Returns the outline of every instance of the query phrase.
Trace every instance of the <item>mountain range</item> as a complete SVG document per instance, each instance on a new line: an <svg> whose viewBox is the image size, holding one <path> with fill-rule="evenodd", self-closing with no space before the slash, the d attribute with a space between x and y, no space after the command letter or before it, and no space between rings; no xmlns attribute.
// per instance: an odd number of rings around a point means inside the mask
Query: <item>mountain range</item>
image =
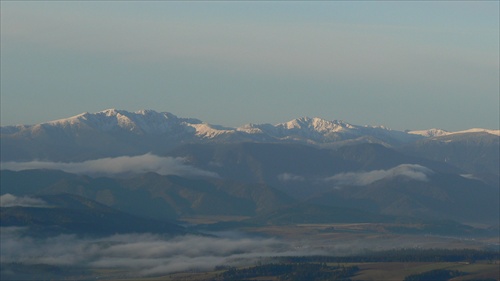
<svg viewBox="0 0 500 281"><path fill-rule="evenodd" d="M476 129L454 132L435 129L420 131L399 131L380 126L360 126L341 121L305 117L278 124L250 124L235 128L209 124L193 118L180 118L170 113L145 110L134 112L111 109L96 113L84 113L69 118L33 125L1 126L1 195L55 202L54 196L60 196L57 202L86 202L86 208L66 212L81 218L89 218L112 213L117 220L132 220L121 213L148 220L167 221L193 216L236 216L249 218L246 222L263 224L337 222L363 222L407 220L452 220L462 223L485 223L496 226L499 220L500 134L498 130ZM16 205L2 208L2 220L16 225L31 224L43 221L30 207ZM44 209L45 221L59 221L57 212ZM143 225L142 229L154 229L149 225Z"/></svg>
<svg viewBox="0 0 500 281"><path fill-rule="evenodd" d="M109 109L95 113L84 113L68 118L32 125L3 126L0 130L3 152L1 161L26 161L34 159L57 161L76 161L121 155L133 155L151 152L159 154L164 153L181 144L188 143L220 143L237 142L294 143L312 145L320 147L336 147L347 144L362 143L379 143L385 146L392 147L414 143L419 140L449 141L456 138L485 134L495 141L500 134L500 130L474 129L456 132L447 132L443 130L435 129L420 131L399 131L380 126L359 126L336 120L330 121L319 118L302 117L287 122L274 125L268 124L249 124L236 128L231 128L218 125L212 125L193 118L180 118L168 112L158 112L151 110L141 110L133 113L123 110Z"/></svg>

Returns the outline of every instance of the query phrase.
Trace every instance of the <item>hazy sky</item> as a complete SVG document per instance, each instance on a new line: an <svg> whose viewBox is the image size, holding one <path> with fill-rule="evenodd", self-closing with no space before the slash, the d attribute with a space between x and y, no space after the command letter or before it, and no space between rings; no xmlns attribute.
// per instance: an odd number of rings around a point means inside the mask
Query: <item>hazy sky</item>
<svg viewBox="0 0 500 281"><path fill-rule="evenodd" d="M1 1L1 125L32 124L110 108L130 110L151 109L171 112L181 117L194 117L213 124L237 126L249 123L277 123L304 116L339 119L358 125L385 125L394 129L423 129L433 127L454 130L476 127L499 129L499 74L500 30L499 1L401 1L268 2L264 1L249 2L93 1Z"/></svg>

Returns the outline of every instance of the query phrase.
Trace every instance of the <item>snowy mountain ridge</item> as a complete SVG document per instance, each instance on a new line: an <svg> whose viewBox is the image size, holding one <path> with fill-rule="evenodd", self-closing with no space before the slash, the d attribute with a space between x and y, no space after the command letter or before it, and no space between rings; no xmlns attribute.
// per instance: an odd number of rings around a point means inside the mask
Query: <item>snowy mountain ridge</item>
<svg viewBox="0 0 500 281"><path fill-rule="evenodd" d="M140 110L135 112L131 112L123 110L110 109L94 113L90 113L86 112L72 117L42 123L34 126L74 127L84 127L106 132L115 130L122 129L139 134L161 134L170 132L172 128L184 124L202 124L200 120L189 118L179 118L173 114L168 112L157 112L153 110Z"/></svg>
<svg viewBox="0 0 500 281"><path fill-rule="evenodd" d="M439 129L433 128L434 129L422 130L408 131L409 134L422 135L420 136L429 137L436 137L452 135L456 134L477 133L488 133L488 134L500 136L500 130L492 130L480 128L475 128L459 131L451 132Z"/></svg>
<svg viewBox="0 0 500 281"><path fill-rule="evenodd" d="M500 130L473 129L457 132L448 132L444 130L436 129L406 132L394 130L381 126L366 126L353 125L343 121L335 120L331 121L316 117L303 117L274 125L270 124L249 124L234 128L209 124L193 118L180 118L170 112L159 112L152 110L140 110L135 112L113 109L109 109L94 113L86 112L75 116L34 125L28 125L6 126L1 128L2 135L36 135L47 130L64 130L69 135L81 130L112 133L117 132L131 133L135 135L178 135L185 139L188 135L194 139L186 141L221 140L252 141L286 141L310 143L327 143L364 138L367 142L377 141L383 143L404 143L414 141L421 138L435 137L461 133L473 133L484 132L495 135L500 135Z"/></svg>

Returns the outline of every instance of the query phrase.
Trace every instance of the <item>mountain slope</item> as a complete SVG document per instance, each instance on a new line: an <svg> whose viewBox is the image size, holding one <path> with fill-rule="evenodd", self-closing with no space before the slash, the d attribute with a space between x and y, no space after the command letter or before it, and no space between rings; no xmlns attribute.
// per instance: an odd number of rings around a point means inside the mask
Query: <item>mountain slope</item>
<svg viewBox="0 0 500 281"><path fill-rule="evenodd" d="M2 188L0 193L5 194L9 193L18 196L37 196L51 194L72 194L91 199L116 209L134 214L138 216L157 219L170 219L186 215L252 215L282 207L294 201L286 195L264 184L249 184L213 179L191 179L174 176L163 176L153 173L148 173L125 179L103 177L95 178L48 170L32 170L16 172L5 170L1 170L0 177Z"/></svg>
<svg viewBox="0 0 500 281"><path fill-rule="evenodd" d="M439 172L460 173L460 170L450 165L413 156L409 156L378 144L364 144L344 146L334 150L330 149L323 149L299 144L253 143L237 143L233 144L190 144L181 146L170 153L171 156L188 159L190 164L204 170L215 172L223 178L250 183L263 183L274 187L300 198L305 195L324 189L325 185L324 179L340 173L389 169L402 164L417 164Z"/></svg>
<svg viewBox="0 0 500 281"><path fill-rule="evenodd" d="M312 202L331 206L350 207L373 212L385 215L413 217L427 219L450 219L462 222L482 222L492 224L498 224L500 213L498 202L500 192L498 188L487 185L480 181L469 179L453 174L434 173L429 175L427 180L414 179L402 175L380 179L364 185L343 184L337 185L332 184L330 191L315 195L308 200Z"/></svg>
<svg viewBox="0 0 500 281"><path fill-rule="evenodd" d="M151 152L160 153L191 137L195 130L185 124L190 123L202 123L198 120L178 118L170 113L159 113L152 111L140 111L133 113L125 111L111 109L93 114L85 113L70 118L29 126L14 126L2 128L2 161L39 159L57 161L80 161L104 157L127 155L136 155Z"/></svg>
<svg viewBox="0 0 500 281"><path fill-rule="evenodd" d="M398 148L399 151L409 155L413 155L453 165L463 170L465 174L469 174L481 178L498 185L498 177L500 177L500 136L486 132L468 132L464 133L449 134L441 136L428 138L404 145Z"/></svg>
<svg viewBox="0 0 500 281"><path fill-rule="evenodd" d="M106 235L118 233L146 232L151 233L160 233L166 235L180 235L188 233L183 227L169 222L144 219L114 209L80 196L68 194L58 194L54 195L47 195L35 197L46 202L47 206L43 207L32 207L22 206L2 207L0 213L0 221L2 227L16 226L17 227L30 227L30 233L35 233L39 235L66 233L100 235Z"/></svg>

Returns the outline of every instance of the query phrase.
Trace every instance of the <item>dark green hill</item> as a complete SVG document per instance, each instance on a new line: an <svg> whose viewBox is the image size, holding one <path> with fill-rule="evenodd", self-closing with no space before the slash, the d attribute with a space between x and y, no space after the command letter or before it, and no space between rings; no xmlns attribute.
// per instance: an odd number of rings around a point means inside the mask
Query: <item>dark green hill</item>
<svg viewBox="0 0 500 281"><path fill-rule="evenodd" d="M170 155L189 159L190 163L203 169L214 171L224 178L241 181L263 183L270 183L277 182L277 175L284 173L288 173L299 174L304 176L321 175L329 175L333 173L356 169L355 165L335 156L331 150L325 149L320 149L309 146L294 144L249 143L217 144L190 144L182 146L170 153Z"/></svg>
<svg viewBox="0 0 500 281"><path fill-rule="evenodd" d="M462 171L456 167L440 161L435 161L420 157L419 155L407 155L396 150L395 149L386 147L379 144L367 143L353 145L343 146L334 151L334 155L338 156L345 161L355 163L356 170L361 170L368 171L373 170L388 169L403 164L418 164L426 167L438 172L453 173L458 173Z"/></svg>
<svg viewBox="0 0 500 281"><path fill-rule="evenodd" d="M368 144L368 143L344 146L335 150L318 148L310 146L294 144L251 143L218 144L190 144L182 146L171 152L170 155L189 159L190 164L216 172L224 178L229 178L241 181L264 182L270 183L277 180L277 174L288 173L304 176L330 176L337 173L363 170L386 169L402 164L418 164L437 171L446 172L461 172L457 168L447 164L413 156L408 156L390 148L385 147L379 144Z"/></svg>
<svg viewBox="0 0 500 281"><path fill-rule="evenodd" d="M243 215L248 216L282 207L293 202L289 196L264 184L247 184L217 179L189 179L176 176L163 176L153 173L138 175L127 179L105 178L93 178L55 171L41 170L22 171L16 172L3 170L0 172L1 190L2 195L8 193L18 196L68 193L91 199L106 205L138 216L159 219L170 219L185 215Z"/></svg>
<svg viewBox="0 0 500 281"><path fill-rule="evenodd" d="M307 218L326 221L347 218L357 221L373 221L371 215L403 216L430 219L451 219L463 222L498 222L499 191L497 186L488 185L481 181L463 177L459 169L445 163L403 154L395 150L376 144L361 144L341 147L335 150L321 149L305 145L250 143L226 144L189 144L176 149L170 156L183 157L189 165L219 174L221 178L190 178L149 173L122 178L101 177L97 178L47 170L30 170L17 172L2 170L0 176L2 194L9 193L18 196L68 193L91 199L110 207L142 217L165 220L186 216L208 215L215 216L244 216L257 217L268 215L267 221L283 221L290 220L303 221ZM334 176L363 177L373 173L387 175L362 183L338 181ZM304 216L289 206L305 203L319 206L302 209ZM426 179L412 179L404 173L418 173ZM319 204L340 209L327 210ZM397 169L403 176L393 176ZM318 219L308 213L319 213ZM363 213L351 213L353 209ZM426 170L424 174L415 169Z"/></svg>
<svg viewBox="0 0 500 281"><path fill-rule="evenodd" d="M59 194L55 195L47 195L38 197L46 202L49 207L2 207L0 212L1 224L2 227L14 226L21 227L29 227L31 235L41 235L65 233L70 233L86 235L105 235L119 233L159 233L167 235L177 235L186 234L187 232L184 228L176 224L170 222L153 220L141 218L114 209L86 198L80 196L68 194Z"/></svg>
<svg viewBox="0 0 500 281"><path fill-rule="evenodd" d="M428 177L430 181L418 181L403 177L396 177L377 181L365 186L345 186L332 189L328 192L322 193L310 198L311 202L333 206L352 207L387 215L414 217L429 219L451 219L463 222L483 222L497 224L499 220L499 189L485 184L481 181L468 179L457 175L437 173Z"/></svg>

